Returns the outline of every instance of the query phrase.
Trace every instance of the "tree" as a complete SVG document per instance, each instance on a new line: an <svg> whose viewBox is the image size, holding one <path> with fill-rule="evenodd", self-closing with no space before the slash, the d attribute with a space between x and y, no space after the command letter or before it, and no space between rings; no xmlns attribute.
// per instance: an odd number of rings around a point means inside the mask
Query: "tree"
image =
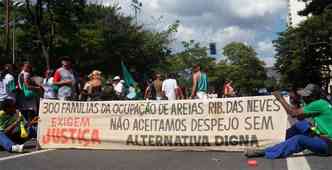
<svg viewBox="0 0 332 170"><path fill-rule="evenodd" d="M105 6L98 4L88 3L84 0L75 0L39 1L24 0L24 7L16 8L12 8L15 15L25 21L16 31L16 50L20 62L25 60L32 61L35 67L35 71L40 73L48 67L54 68L58 67L59 57L68 56L74 60L76 69L83 73L87 73L94 69L99 69L103 71L105 75L121 73L121 61L124 61L131 71L143 74L146 72L150 72L164 62L171 52L167 45L171 42L169 37L177 28L179 21L169 26L170 28L159 32L146 30L142 25L136 25L131 17L125 16L119 12L120 6ZM4 46L3 41L0 41L0 53ZM0 40L2 40L4 32L0 29ZM10 60L5 59L3 63ZM4 15L0 14L1 19Z"/></svg>
<svg viewBox="0 0 332 170"><path fill-rule="evenodd" d="M257 54L253 48L249 46L242 43L234 42L224 46L223 53L226 58L226 62L228 66L223 63L222 64L227 70L226 78L233 81L233 83L239 92L243 95L256 95L258 90L259 89L264 87L264 83L267 78L265 69L264 68L264 63L258 59Z"/></svg>
<svg viewBox="0 0 332 170"><path fill-rule="evenodd" d="M325 10L319 14L309 5L305 10L310 13L315 14L299 25L299 27L294 28L290 28L280 34L277 40L273 41L277 51L276 57L277 61L275 66L278 69L282 76L282 82L284 86L289 86L302 87L309 83L315 83L321 85L327 89L327 87L331 78L331 70L330 65L332 65L332 49L331 45L332 35L332 22L330 19L332 16L332 11L321 6L314 7L316 8L324 8ZM312 1L313 4L317 3L320 1Z"/></svg>
<svg viewBox="0 0 332 170"><path fill-rule="evenodd" d="M332 0L301 0L306 3L307 3L307 5L305 9L299 12L300 15L305 16L309 16L310 14L315 15L320 15L325 12L326 7L330 7L328 6L332 5Z"/></svg>
<svg viewBox="0 0 332 170"><path fill-rule="evenodd" d="M214 81L213 75L213 71L215 66L215 59L211 57L209 57L207 52L207 48L201 46L200 43L195 42L194 40L189 40L191 41L183 41L182 43L184 50L180 52L174 54L166 58L165 62L158 68L155 70L156 72L167 73L174 73L180 76L179 77L178 79L181 84L190 87L192 82L191 77L193 65L199 64L203 70L208 70L209 83Z"/></svg>

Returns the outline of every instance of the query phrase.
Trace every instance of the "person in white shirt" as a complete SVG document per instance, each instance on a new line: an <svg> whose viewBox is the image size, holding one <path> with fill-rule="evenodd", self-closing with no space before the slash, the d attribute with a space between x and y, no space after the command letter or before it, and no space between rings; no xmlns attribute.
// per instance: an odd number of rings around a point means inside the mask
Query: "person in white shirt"
<svg viewBox="0 0 332 170"><path fill-rule="evenodd" d="M47 70L45 74L45 78L44 78L42 86L43 86L44 92L43 98L46 99L55 99L57 98L56 93L54 89L53 77L54 71L52 70Z"/></svg>
<svg viewBox="0 0 332 170"><path fill-rule="evenodd" d="M0 105L2 105L2 102L9 97L8 96L8 95L5 82L5 74L1 69L0 74Z"/></svg>
<svg viewBox="0 0 332 170"><path fill-rule="evenodd" d="M167 97L168 100L176 100L176 91L178 87L177 82L175 78L175 75L173 74L169 74L168 78L164 81L163 80L162 87L162 91L165 97Z"/></svg>
<svg viewBox="0 0 332 170"><path fill-rule="evenodd" d="M118 76L117 76L113 78L113 86L117 96L119 96L119 97L123 95L124 85L123 86L123 81L120 80L122 79Z"/></svg>
<svg viewBox="0 0 332 170"><path fill-rule="evenodd" d="M13 72L13 65L11 64L6 64L4 67L4 72L5 76L3 81L4 81L8 96L7 98L14 101L15 103L16 101L16 93L15 95L16 88L16 84L15 80L16 81L13 75L14 75Z"/></svg>

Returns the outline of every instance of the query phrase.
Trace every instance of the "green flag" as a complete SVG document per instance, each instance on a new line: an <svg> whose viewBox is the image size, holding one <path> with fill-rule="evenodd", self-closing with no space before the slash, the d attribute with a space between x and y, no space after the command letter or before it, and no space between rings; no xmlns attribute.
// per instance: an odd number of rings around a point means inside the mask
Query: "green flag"
<svg viewBox="0 0 332 170"><path fill-rule="evenodd" d="M128 86L126 87L133 86L135 82L132 76L123 62L121 62L121 64L123 76L124 79L126 84L124 85Z"/></svg>

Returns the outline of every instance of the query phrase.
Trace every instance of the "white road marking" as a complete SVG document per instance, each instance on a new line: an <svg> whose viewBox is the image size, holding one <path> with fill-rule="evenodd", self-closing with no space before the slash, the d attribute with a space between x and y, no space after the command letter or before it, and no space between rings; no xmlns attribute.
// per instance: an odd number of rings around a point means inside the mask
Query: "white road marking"
<svg viewBox="0 0 332 170"><path fill-rule="evenodd" d="M309 165L307 160L306 160L305 156L298 156L296 157L288 157L287 160L287 166L288 170L311 170L310 165ZM290 118L289 117L289 122L288 127L292 127L291 126L295 121L294 119ZM303 155L303 153L299 153L299 155Z"/></svg>
<svg viewBox="0 0 332 170"><path fill-rule="evenodd" d="M0 161L11 160L9 159L14 159L27 156L38 154L43 153L50 151L56 150L54 149L48 149L46 150L42 150L28 153L20 154L6 157L0 158Z"/></svg>
<svg viewBox="0 0 332 170"><path fill-rule="evenodd" d="M305 157L303 156L301 157L293 157L287 158L287 164L288 170L311 170L311 169Z"/></svg>

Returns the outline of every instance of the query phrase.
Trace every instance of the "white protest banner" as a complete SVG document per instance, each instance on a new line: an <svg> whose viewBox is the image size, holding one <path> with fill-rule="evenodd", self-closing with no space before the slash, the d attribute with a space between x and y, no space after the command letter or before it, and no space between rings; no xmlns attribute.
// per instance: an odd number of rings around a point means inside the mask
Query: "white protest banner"
<svg viewBox="0 0 332 170"><path fill-rule="evenodd" d="M38 142L42 148L61 148L96 149L125 150L191 150L204 151L208 150L229 151L242 151L247 148L264 148L284 140L287 123L287 114L279 102L272 96L257 97L228 98L208 100L155 101L116 101L94 102L83 102L48 100L42 100L40 104L40 122L38 128Z"/></svg>

